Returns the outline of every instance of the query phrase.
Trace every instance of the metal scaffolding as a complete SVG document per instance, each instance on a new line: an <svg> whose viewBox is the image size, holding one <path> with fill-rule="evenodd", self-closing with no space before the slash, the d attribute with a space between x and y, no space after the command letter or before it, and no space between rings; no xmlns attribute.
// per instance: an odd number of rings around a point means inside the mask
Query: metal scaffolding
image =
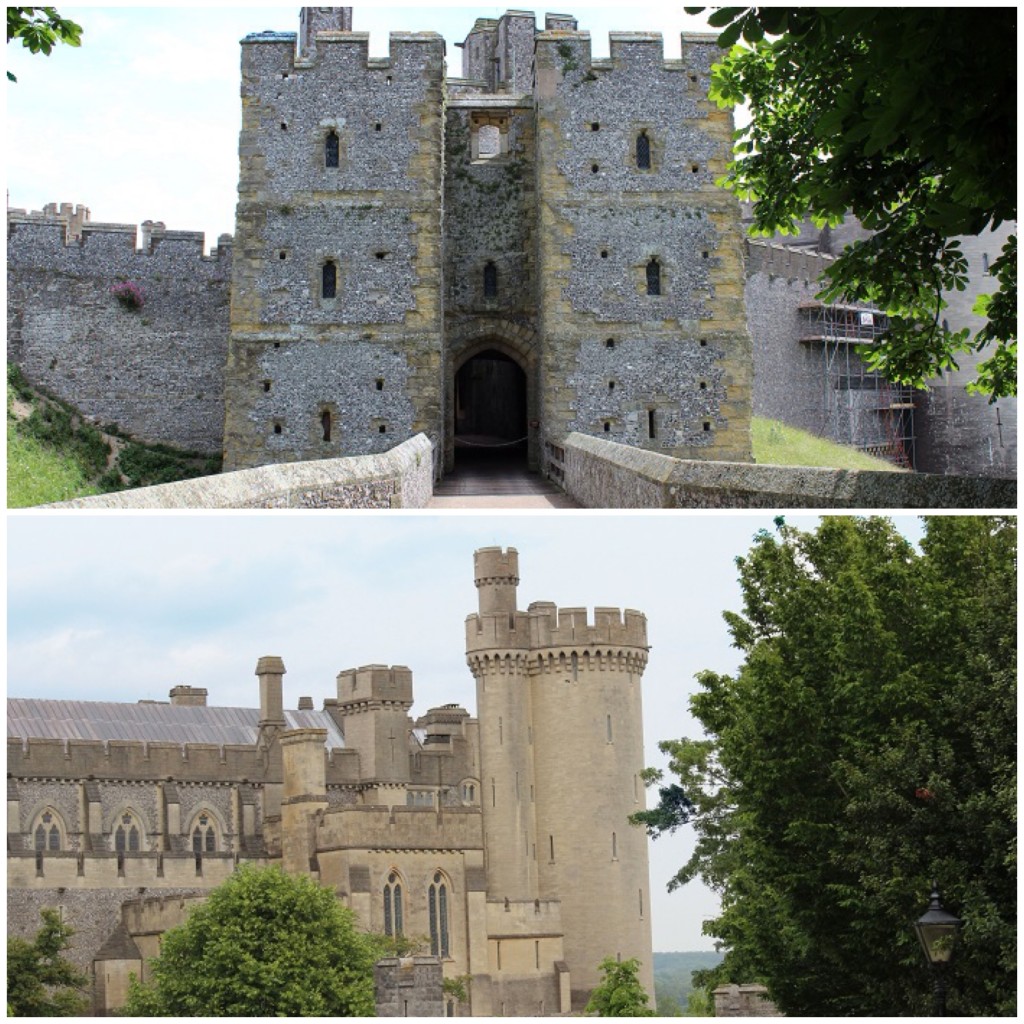
<svg viewBox="0 0 1024 1024"><path fill-rule="evenodd" d="M857 346L875 344L888 325L888 318L878 310L844 305L807 302L798 306L804 324L800 342L821 347L823 374L823 433L833 440L910 469L914 468L914 413L913 389L892 383L879 374L869 370L857 352Z"/></svg>

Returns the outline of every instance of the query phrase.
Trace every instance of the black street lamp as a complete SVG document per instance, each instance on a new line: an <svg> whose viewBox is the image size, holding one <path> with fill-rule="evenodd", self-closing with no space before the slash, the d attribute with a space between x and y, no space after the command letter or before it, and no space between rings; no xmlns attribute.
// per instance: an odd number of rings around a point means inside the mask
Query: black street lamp
<svg viewBox="0 0 1024 1024"><path fill-rule="evenodd" d="M945 1016L946 989L944 973L947 964L952 960L957 933L963 922L943 908L937 883L933 882L933 886L928 907L915 924L915 929L927 959L935 974L934 993L935 1016Z"/></svg>

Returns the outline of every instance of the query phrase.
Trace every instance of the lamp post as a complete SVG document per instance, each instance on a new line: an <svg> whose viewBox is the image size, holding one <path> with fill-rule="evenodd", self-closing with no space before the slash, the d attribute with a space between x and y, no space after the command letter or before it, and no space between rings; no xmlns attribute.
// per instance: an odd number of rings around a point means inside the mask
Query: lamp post
<svg viewBox="0 0 1024 1024"><path fill-rule="evenodd" d="M937 883L933 882L929 904L925 912L914 925L927 959L935 974L934 993L935 1016L945 1016L946 1004L945 967L952 959L957 934L962 922L943 908Z"/></svg>

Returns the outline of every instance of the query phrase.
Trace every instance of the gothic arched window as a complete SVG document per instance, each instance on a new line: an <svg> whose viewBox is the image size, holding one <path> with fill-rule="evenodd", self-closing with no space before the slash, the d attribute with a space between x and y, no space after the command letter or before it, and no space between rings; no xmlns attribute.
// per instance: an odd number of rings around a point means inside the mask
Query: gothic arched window
<svg viewBox="0 0 1024 1024"><path fill-rule="evenodd" d="M661 295L661 266L657 259L652 257L646 267L646 276L647 294L656 296Z"/></svg>
<svg viewBox="0 0 1024 1024"><path fill-rule="evenodd" d="M498 291L498 287L497 268L493 261L489 261L484 265L483 280L483 292L485 298L492 298L497 297Z"/></svg>
<svg viewBox="0 0 1024 1024"><path fill-rule="evenodd" d="M325 155L325 166L328 168L339 168L340 145L339 138L336 132L332 129L326 136L324 149Z"/></svg>
<svg viewBox="0 0 1024 1024"><path fill-rule="evenodd" d="M389 936L401 936L404 931L403 890L400 876L395 872L391 872L384 888L384 916L385 934Z"/></svg>
<svg viewBox="0 0 1024 1024"><path fill-rule="evenodd" d="M636 141L636 148L635 152L636 160L636 165L638 169L651 169L651 148L650 139L645 129L638 134Z"/></svg>
<svg viewBox="0 0 1024 1024"><path fill-rule="evenodd" d="M39 816L34 832L34 847L37 852L46 851L60 851L62 847L62 828L58 817L49 807Z"/></svg>
<svg viewBox="0 0 1024 1024"><path fill-rule="evenodd" d="M217 846L217 835L211 815L206 812L202 812L197 819L192 832L192 845L193 853L200 854L204 852L209 853L216 852Z"/></svg>
<svg viewBox="0 0 1024 1024"><path fill-rule="evenodd" d="M116 852L138 852L141 848L141 831L137 823L133 812L128 811L123 813L114 835Z"/></svg>
<svg viewBox="0 0 1024 1024"><path fill-rule="evenodd" d="M448 886L444 875L436 871L428 892L428 913L431 949L431 955L445 958L449 957L448 906Z"/></svg>
<svg viewBox="0 0 1024 1024"><path fill-rule="evenodd" d="M322 270L322 298L327 299L332 299L336 297L337 291L337 264L330 260L324 263Z"/></svg>

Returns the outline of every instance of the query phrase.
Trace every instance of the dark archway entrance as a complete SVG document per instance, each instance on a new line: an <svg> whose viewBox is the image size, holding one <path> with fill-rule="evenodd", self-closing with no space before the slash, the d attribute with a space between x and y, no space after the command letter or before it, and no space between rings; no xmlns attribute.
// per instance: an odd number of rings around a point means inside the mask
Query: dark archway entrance
<svg viewBox="0 0 1024 1024"><path fill-rule="evenodd" d="M523 465L527 458L527 378L523 370L514 359L495 349L486 349L467 360L455 375L454 418L455 461L457 465L484 462Z"/></svg>

